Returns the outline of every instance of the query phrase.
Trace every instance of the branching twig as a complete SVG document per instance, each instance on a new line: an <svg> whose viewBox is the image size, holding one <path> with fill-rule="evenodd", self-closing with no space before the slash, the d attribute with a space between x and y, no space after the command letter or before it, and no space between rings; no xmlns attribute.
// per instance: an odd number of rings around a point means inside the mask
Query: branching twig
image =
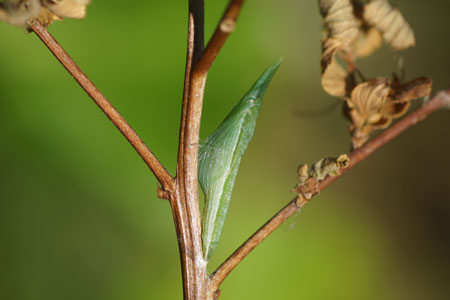
<svg viewBox="0 0 450 300"><path fill-rule="evenodd" d="M189 13L188 46L185 79L185 87L183 99L176 181L177 185L177 193L170 200L179 239L180 252L183 266L183 276L185 299L198 299L205 296L205 285L210 293L209 282L206 269L206 263L203 258L201 234L201 218L198 193L198 149L201 115L204 91L207 74L212 64L232 30L244 0L231 0L229 5L206 49L203 52L203 38L204 34L203 21L203 0L189 0Z"/></svg>
<svg viewBox="0 0 450 300"><path fill-rule="evenodd" d="M220 51L228 36L234 28L238 16L244 0L232 0L228 6L225 13L216 30L203 53L196 62L192 65L192 70L190 73L189 86L187 90L187 98L183 106L183 116L182 129L180 135L180 146L178 166L184 166L181 171L178 167L177 178L183 177L186 184L185 190L189 191L191 197L198 202L198 183L197 179L198 151L198 147L201 115L205 85L207 74L212 64Z"/></svg>
<svg viewBox="0 0 450 300"><path fill-rule="evenodd" d="M186 63L185 84L180 132L180 140L176 181L170 175L125 120L75 63L65 51L42 25L37 21L30 22L29 26L33 30L60 62L122 133L143 159L155 175L164 189L159 191L159 195L169 198L178 237L183 270L184 293L186 299L211 298L207 273L202 251L200 213L198 199L197 166L198 144L200 123L204 89L207 74L211 66L234 27L244 0L231 0L229 5L206 49L203 48L204 40L204 0L189 0L188 50Z"/></svg>
<svg viewBox="0 0 450 300"><path fill-rule="evenodd" d="M423 120L429 115L435 111L445 106L450 106L450 89L439 93L431 100L426 103L385 131L362 147L356 150L350 154L350 163L349 167L341 171L342 175L372 154L381 147L415 124ZM259 229L243 244L211 275L211 284L213 289L217 290L222 282L233 269L257 246L289 217L299 209L294 198L294 200L290 202L263 226ZM320 184L320 190L323 190L340 176L334 177L326 177Z"/></svg>
<svg viewBox="0 0 450 300"><path fill-rule="evenodd" d="M286 220L300 208L295 200L290 202L246 241L208 278L202 249L200 212L198 194L198 149L201 115L205 84L208 72L229 35L233 30L244 0L231 0L216 30L206 48L204 50L204 0L189 0L188 46L181 122L176 180L172 177L131 127L106 98L95 86L51 35L37 20L29 24L32 29L73 77L121 132L142 158L154 174L166 193L161 193L169 198L178 237L183 270L183 279L185 299L210 299L230 272L257 246ZM450 107L450 90L437 94L434 98L388 129L359 149L351 153L349 167L342 170L342 175L361 162L391 140L413 125L424 119L430 114L446 105ZM326 177L320 184L321 191L339 177ZM300 202L302 206L307 202Z"/></svg>
<svg viewBox="0 0 450 300"><path fill-rule="evenodd" d="M43 26L37 20L29 24L31 28L60 62L94 101L98 106L114 124L134 148L154 174L161 185L165 190L174 191L174 180L163 166L132 128L106 98L80 69L77 65L66 52Z"/></svg>

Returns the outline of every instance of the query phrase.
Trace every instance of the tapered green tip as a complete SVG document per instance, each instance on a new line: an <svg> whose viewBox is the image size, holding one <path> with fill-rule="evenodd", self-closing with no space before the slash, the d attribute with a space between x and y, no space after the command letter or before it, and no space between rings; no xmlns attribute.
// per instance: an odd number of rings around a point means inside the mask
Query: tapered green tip
<svg viewBox="0 0 450 300"><path fill-rule="evenodd" d="M280 58L277 62L274 63L265 70L249 91L245 96L244 98L250 97L253 98L257 99L261 99L273 77L281 64L284 58Z"/></svg>

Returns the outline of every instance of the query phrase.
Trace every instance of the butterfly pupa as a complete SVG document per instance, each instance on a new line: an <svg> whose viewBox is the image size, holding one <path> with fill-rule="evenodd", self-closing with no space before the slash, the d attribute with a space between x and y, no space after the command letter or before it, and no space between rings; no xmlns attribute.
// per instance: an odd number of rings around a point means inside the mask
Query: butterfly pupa
<svg viewBox="0 0 450 300"><path fill-rule="evenodd" d="M281 62L281 60L272 65L264 72L240 101L231 111L213 133L200 144L199 155L199 182L205 196L205 206L202 221L202 233L204 256L206 260L209 260L219 241L226 216L232 192L241 159L253 135L261 105L262 98L270 82Z"/></svg>

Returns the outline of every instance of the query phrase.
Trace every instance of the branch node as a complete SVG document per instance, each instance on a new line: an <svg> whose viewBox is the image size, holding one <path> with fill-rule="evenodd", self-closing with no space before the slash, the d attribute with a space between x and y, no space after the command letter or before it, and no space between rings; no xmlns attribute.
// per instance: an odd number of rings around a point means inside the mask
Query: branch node
<svg viewBox="0 0 450 300"><path fill-rule="evenodd" d="M220 25L220 30L224 32L225 33L230 33L234 31L236 24L235 19L229 17L224 19L223 20Z"/></svg>
<svg viewBox="0 0 450 300"><path fill-rule="evenodd" d="M155 176L161 185L167 189L173 189L175 183L173 178L142 140L134 130L101 92L78 66L41 23L38 19L31 19L28 23L30 30L34 31L36 34L84 90L88 95L111 121L128 141L144 161Z"/></svg>
<svg viewBox="0 0 450 300"><path fill-rule="evenodd" d="M157 197L164 200L169 200L170 196L170 193L166 190L165 190L161 187L158 185L157 188Z"/></svg>

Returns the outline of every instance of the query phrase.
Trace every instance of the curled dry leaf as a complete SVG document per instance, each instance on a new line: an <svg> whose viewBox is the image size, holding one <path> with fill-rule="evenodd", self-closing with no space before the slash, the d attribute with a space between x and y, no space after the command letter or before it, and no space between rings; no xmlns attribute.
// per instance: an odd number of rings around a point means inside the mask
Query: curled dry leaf
<svg viewBox="0 0 450 300"><path fill-rule="evenodd" d="M352 142L355 149L361 147L368 139L372 131L388 127L394 118L398 118L404 115L408 109L412 100L429 96L431 92L432 82L429 78L421 77L403 84L396 79L392 80L385 78L380 78L363 82L356 86L347 102L349 109L349 116L352 122L350 129L352 134Z"/></svg>
<svg viewBox="0 0 450 300"><path fill-rule="evenodd" d="M350 51L352 43L358 37L358 24L353 12L353 7L350 0L320 0L319 3L321 13L324 19L326 31L326 37L323 42L324 48L324 53L328 55L333 55L337 50Z"/></svg>
<svg viewBox="0 0 450 300"><path fill-rule="evenodd" d="M355 58L368 56L381 46L383 39L395 50L403 50L415 44L414 33L399 11L393 8L387 0L319 0L320 11L324 19L326 34L322 42L322 56L321 60L322 76L322 87L328 94L338 97L346 97L356 85L350 80L356 67ZM346 66L337 63L337 57L343 58Z"/></svg>
<svg viewBox="0 0 450 300"><path fill-rule="evenodd" d="M432 81L427 77L419 77L409 82L402 84L398 80L394 80L391 86L392 89L389 97L394 101L399 102L408 102L415 99L420 98L426 97L430 95L432 87Z"/></svg>
<svg viewBox="0 0 450 300"><path fill-rule="evenodd" d="M352 44L358 35L358 23L353 12L353 7L350 0L319 0L320 11L324 19L326 34L325 38L322 42L322 49L323 49L321 62L322 68L322 85L325 91L331 95L339 97L345 96L347 90L346 85L347 71L339 65L335 59L335 55L341 52L350 53L352 48Z"/></svg>
<svg viewBox="0 0 450 300"><path fill-rule="evenodd" d="M383 41L382 36L379 30L375 28L371 27L364 27L360 32L354 44L353 49L353 54L357 57L365 57L370 55L381 46Z"/></svg>
<svg viewBox="0 0 450 300"><path fill-rule="evenodd" d="M351 97L346 101L351 110L350 113L353 119L353 123L356 127L361 128L368 123L373 124L381 119L380 111L386 101L390 91L387 78L379 78L377 79L371 80L358 84L351 93Z"/></svg>
<svg viewBox="0 0 450 300"><path fill-rule="evenodd" d="M85 17L86 13L86 7L90 2L90 0L43 0L43 1L52 13L53 13L59 17L64 18L72 18L81 19Z"/></svg>
<svg viewBox="0 0 450 300"><path fill-rule="evenodd" d="M324 68L321 79L321 83L324 90L329 94L336 97L343 97L347 95L347 82L348 72L337 62L334 57L331 62Z"/></svg>
<svg viewBox="0 0 450 300"><path fill-rule="evenodd" d="M374 129L384 127L389 125L389 120L383 118L382 112L381 112L387 100L390 90L388 80L384 78L377 78L379 79L371 80L358 84L352 92L350 98L346 100L350 110L349 113L352 123L351 128L353 148L358 148L367 142L370 134Z"/></svg>
<svg viewBox="0 0 450 300"><path fill-rule="evenodd" d="M370 25L378 29L382 34L387 43L395 50L400 51L415 45L415 39L413 31L408 23L407 23L398 9L392 7L388 0L372 0L364 6L363 19Z"/></svg>
<svg viewBox="0 0 450 300"><path fill-rule="evenodd" d="M86 6L89 4L90 0L5 0L0 2L0 21L4 21L12 25L24 28L28 27L28 22L35 19L45 26L49 25L55 20L60 20L64 18L76 18L80 19L85 17L86 11Z"/></svg>
<svg viewBox="0 0 450 300"><path fill-rule="evenodd" d="M344 108L346 115L352 122L350 129L352 136L353 148L359 148L367 141L372 131L388 127L393 119L403 116L410 106L411 100L428 96L431 91L431 80L425 77L421 77L405 84L401 83L398 79L379 78L366 81L362 78L363 82L357 84L355 75L358 71L355 62L356 58L370 55L381 46L383 39L395 50L399 51L415 45L414 33L399 11L391 6L388 0L319 0L320 11L324 19L326 34L325 38L322 42L322 53L321 64L322 72L321 83L323 88L328 94L345 99L347 104Z"/></svg>
<svg viewBox="0 0 450 300"><path fill-rule="evenodd" d="M394 80L391 85L391 90L388 101L384 106L382 110L382 114L387 117L398 118L404 115L408 109L411 101L415 99L427 97L431 94L432 86L432 82L429 78L425 77L419 77L409 82L402 84L398 80Z"/></svg>

